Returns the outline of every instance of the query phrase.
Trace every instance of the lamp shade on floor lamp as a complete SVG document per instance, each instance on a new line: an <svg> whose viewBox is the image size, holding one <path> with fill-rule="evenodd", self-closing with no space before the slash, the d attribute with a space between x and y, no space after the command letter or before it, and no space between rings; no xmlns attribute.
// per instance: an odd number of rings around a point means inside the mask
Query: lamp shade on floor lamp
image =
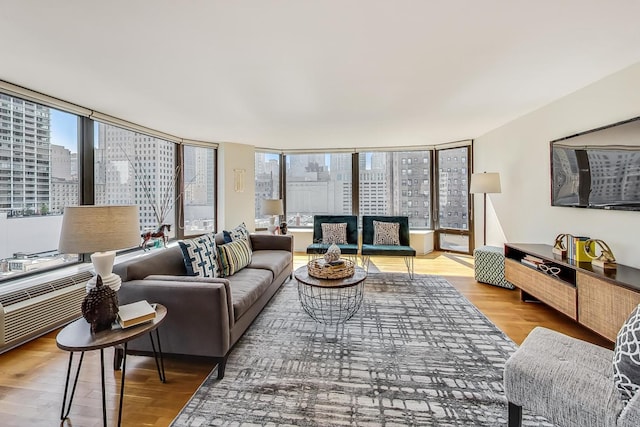
<svg viewBox="0 0 640 427"><path fill-rule="evenodd" d="M112 272L116 250L134 247L140 243L140 233L139 210L138 206L92 206L64 207L63 220L58 249L60 253L75 253L79 254L92 253L91 258L97 275L101 276L104 284L109 286L116 291L120 288L121 278ZM94 287L96 278L92 278L87 284L87 291Z"/></svg>
<svg viewBox="0 0 640 427"><path fill-rule="evenodd" d="M483 194L483 245L486 245L486 194L492 194L501 193L501 186L499 173L489 173L486 172L482 173L475 173L471 175L470 192L472 194Z"/></svg>

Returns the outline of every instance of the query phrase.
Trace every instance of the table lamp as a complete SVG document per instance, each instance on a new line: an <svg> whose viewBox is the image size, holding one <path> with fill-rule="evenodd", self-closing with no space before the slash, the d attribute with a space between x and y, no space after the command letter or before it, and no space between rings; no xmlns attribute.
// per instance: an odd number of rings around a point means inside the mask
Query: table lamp
<svg viewBox="0 0 640 427"><path fill-rule="evenodd" d="M483 245L486 245L486 194L491 193L501 193L500 177L498 173L485 173L475 173L471 175L470 193L474 194L478 193L482 193L484 197L483 202Z"/></svg>
<svg viewBox="0 0 640 427"><path fill-rule="evenodd" d="M262 211L263 215L271 215L270 221L270 225L268 226L268 230L270 234L274 234L277 227L275 219L279 216L283 214L283 204L281 199L264 199L262 202Z"/></svg>
<svg viewBox="0 0 640 427"><path fill-rule="evenodd" d="M64 208L63 219L58 249L60 253L92 253L91 258L96 274L86 285L87 292L96 285L97 275L101 276L104 285L111 287L115 291L119 290L121 283L121 278L112 272L115 256L115 250L133 247L138 245L140 241L140 233L139 210L138 206L73 206Z"/></svg>

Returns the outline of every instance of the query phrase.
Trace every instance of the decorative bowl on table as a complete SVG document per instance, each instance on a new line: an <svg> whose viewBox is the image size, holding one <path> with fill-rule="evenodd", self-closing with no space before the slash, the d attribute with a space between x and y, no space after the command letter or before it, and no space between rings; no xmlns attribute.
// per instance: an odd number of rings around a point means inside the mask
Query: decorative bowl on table
<svg viewBox="0 0 640 427"><path fill-rule="evenodd" d="M344 259L339 259L335 261L328 262L323 259L316 259L311 261L307 264L308 274L313 277L321 279L340 279L353 276L355 272L355 265L352 261Z"/></svg>

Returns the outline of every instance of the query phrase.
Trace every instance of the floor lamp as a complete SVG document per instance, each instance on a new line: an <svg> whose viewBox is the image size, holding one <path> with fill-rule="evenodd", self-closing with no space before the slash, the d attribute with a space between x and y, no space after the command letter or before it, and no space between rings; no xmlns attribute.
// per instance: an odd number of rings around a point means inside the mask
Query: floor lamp
<svg viewBox="0 0 640 427"><path fill-rule="evenodd" d="M488 194L501 193L500 177L498 173L489 173L486 172L482 173L475 173L471 175L470 192L472 194L476 194L483 193L483 245L486 245L486 195Z"/></svg>

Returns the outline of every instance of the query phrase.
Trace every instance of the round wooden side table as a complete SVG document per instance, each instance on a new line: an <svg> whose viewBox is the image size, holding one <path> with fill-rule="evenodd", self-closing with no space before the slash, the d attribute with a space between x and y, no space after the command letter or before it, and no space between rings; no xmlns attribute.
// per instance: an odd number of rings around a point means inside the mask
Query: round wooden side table
<svg viewBox="0 0 640 427"><path fill-rule="evenodd" d="M166 380L158 327L165 319L167 312L166 307L160 304L156 304L156 317L151 321L124 329L114 329L91 333L90 324L82 317L64 327L57 335L56 342L58 348L70 352L61 415L61 421L67 419L70 411L85 351L100 350L103 421L103 426L107 426L104 361L104 349L123 344L124 350L121 372L121 380L118 419L117 426L121 425L123 395L125 381L127 344L128 342L145 334L149 334L160 380L163 384ZM67 406L67 397L74 352L81 352L71 392ZM156 340L158 347L158 352L155 346ZM155 331L155 341L153 337L153 331Z"/></svg>

